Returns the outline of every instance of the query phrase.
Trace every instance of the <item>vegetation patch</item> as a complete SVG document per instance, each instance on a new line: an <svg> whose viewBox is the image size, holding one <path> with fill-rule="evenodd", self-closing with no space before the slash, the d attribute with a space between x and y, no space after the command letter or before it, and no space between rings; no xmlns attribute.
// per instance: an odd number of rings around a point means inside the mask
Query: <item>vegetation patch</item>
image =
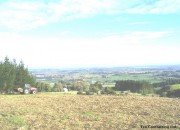
<svg viewBox="0 0 180 130"><path fill-rule="evenodd" d="M26 122L25 122L24 118L20 115L16 115L16 112L10 112L12 113L5 112L1 112L0 115L1 123L4 124L4 127L0 127L1 128L6 129L7 128L8 130L8 126L11 126L13 128L21 128L24 127L22 128L27 128Z"/></svg>
<svg viewBox="0 0 180 130"><path fill-rule="evenodd" d="M171 85L170 88L170 90L173 90L171 91L176 90L180 90L180 84L174 84L176 85Z"/></svg>

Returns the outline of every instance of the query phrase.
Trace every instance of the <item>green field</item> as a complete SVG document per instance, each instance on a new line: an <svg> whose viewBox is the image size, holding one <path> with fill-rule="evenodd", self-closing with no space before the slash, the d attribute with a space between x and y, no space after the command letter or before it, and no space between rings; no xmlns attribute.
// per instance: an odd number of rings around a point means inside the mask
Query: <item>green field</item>
<svg viewBox="0 0 180 130"><path fill-rule="evenodd" d="M176 85L171 85L170 88L170 90L175 90L179 89L180 91L180 84L174 84Z"/></svg>
<svg viewBox="0 0 180 130"><path fill-rule="evenodd" d="M149 82L152 83L162 82L163 80L159 77L157 77L152 74L124 74L122 75L109 75L105 78L104 78L100 76L96 76L92 77L89 81L95 81L93 82L98 81L100 81L104 83L104 82L108 82L112 83L119 80L144 80Z"/></svg>
<svg viewBox="0 0 180 130"><path fill-rule="evenodd" d="M115 81L118 80L145 80L152 83L158 82L162 81L160 79L156 78L155 78L150 74L140 74L136 75L129 75L115 76L110 77L110 80L114 81L113 80Z"/></svg>

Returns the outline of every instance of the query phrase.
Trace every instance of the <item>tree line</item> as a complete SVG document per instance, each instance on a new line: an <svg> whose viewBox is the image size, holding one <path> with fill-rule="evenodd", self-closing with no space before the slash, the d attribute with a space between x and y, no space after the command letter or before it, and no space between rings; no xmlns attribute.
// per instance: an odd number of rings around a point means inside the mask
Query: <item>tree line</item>
<svg viewBox="0 0 180 130"><path fill-rule="evenodd" d="M153 86L157 89L156 93L163 97L180 97L180 89L172 89L171 86L174 85L180 84L180 79L177 79L169 78L165 80L165 81L157 83L154 83Z"/></svg>
<svg viewBox="0 0 180 130"><path fill-rule="evenodd" d="M27 84L35 85L36 81L34 77L32 76L28 70L28 68L24 65L23 61L20 61L19 65L14 58L12 61L6 56L3 61L0 61L0 92L3 93L9 93L13 91L13 89L17 88L18 87L24 87L24 84L29 83Z"/></svg>
<svg viewBox="0 0 180 130"><path fill-rule="evenodd" d="M168 86L169 85L180 84L180 79L170 78L165 79L163 82L153 83L154 88L155 87L159 87L163 88Z"/></svg>
<svg viewBox="0 0 180 130"><path fill-rule="evenodd" d="M164 83L161 83L152 84L149 82L142 80L138 81L134 80L122 80L116 81L116 83L114 87L107 87L102 83L98 81L94 83L91 83L91 84L86 81L82 80L76 80L72 82L59 81L53 84L53 85L46 82L38 82L36 83L36 87L37 87L39 92L60 92L64 91L64 88L66 88L70 91L78 91L78 94L81 94L92 95L96 93L97 95L100 91L100 94L115 94L120 92L121 90L121 93L128 92L135 93L139 93L143 95L150 94L157 94L161 96L174 97L179 97L180 95L180 91L179 89L175 90L171 90L169 85L165 86L167 87L158 87L162 85L161 84L164 86ZM176 84L178 83L174 81L176 80L172 80L175 82L167 82L168 84L171 83Z"/></svg>
<svg viewBox="0 0 180 130"><path fill-rule="evenodd" d="M77 94L83 94L92 95L96 93L97 95L100 91L102 95L103 94L115 94L115 91L111 88L103 87L102 83L99 81L94 82L96 83L91 83L91 84L86 81L85 81L81 79L77 80L76 80L72 82L68 82L62 81L61 80L55 83L51 83L51 84L47 82L37 82L35 86L37 87L39 93L40 92L63 92L64 90L64 88L66 88L70 91L78 91Z"/></svg>
<svg viewBox="0 0 180 130"><path fill-rule="evenodd" d="M144 81L128 80L118 80L120 81L116 81L115 87L114 90L119 91L130 91L134 93L140 93L144 94L153 93L154 89L153 91L153 87L152 84L148 83L150 82Z"/></svg>

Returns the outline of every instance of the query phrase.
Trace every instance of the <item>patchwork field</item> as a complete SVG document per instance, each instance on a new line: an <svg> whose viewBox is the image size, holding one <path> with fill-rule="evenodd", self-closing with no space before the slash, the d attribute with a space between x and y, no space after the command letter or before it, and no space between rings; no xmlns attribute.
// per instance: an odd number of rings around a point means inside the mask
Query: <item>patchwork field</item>
<svg viewBox="0 0 180 130"><path fill-rule="evenodd" d="M38 94L36 95L0 95L0 129L3 130L54 130L120 130L124 130L128 129L137 130L141 129L141 127L146 127L150 125L149 127L158 127L156 126L172 127L172 129L176 129L180 128L180 100L178 99L155 97L131 96L132 95L122 96L89 96L77 95L43 94Z"/></svg>

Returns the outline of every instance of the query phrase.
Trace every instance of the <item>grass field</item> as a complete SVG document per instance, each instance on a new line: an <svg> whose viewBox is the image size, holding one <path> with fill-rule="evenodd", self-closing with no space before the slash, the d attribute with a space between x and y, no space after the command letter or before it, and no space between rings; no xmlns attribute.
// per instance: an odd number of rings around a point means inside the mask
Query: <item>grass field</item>
<svg viewBox="0 0 180 130"><path fill-rule="evenodd" d="M88 96L69 94L70 95L60 94L52 94L48 94L26 95L0 95L0 130L38 130L127 130L131 129L134 130L140 130L142 125L148 125L155 126L153 125L170 126L175 126L180 127L180 100L176 99L156 97L130 96L131 95L123 96Z"/></svg>
<svg viewBox="0 0 180 130"><path fill-rule="evenodd" d="M107 81L111 83L114 82L115 84L115 81L120 80L145 80L151 83L155 83L164 81L159 77L158 76L154 76L154 74L149 73L151 74L130 74L114 75L109 75L105 78L102 77L98 75L95 77L95 76L91 78L88 80L86 81L94 81L94 82L96 81L107 82Z"/></svg>
<svg viewBox="0 0 180 130"><path fill-rule="evenodd" d="M180 84L174 84L176 85L171 85L170 88L170 90L176 90L180 89Z"/></svg>

